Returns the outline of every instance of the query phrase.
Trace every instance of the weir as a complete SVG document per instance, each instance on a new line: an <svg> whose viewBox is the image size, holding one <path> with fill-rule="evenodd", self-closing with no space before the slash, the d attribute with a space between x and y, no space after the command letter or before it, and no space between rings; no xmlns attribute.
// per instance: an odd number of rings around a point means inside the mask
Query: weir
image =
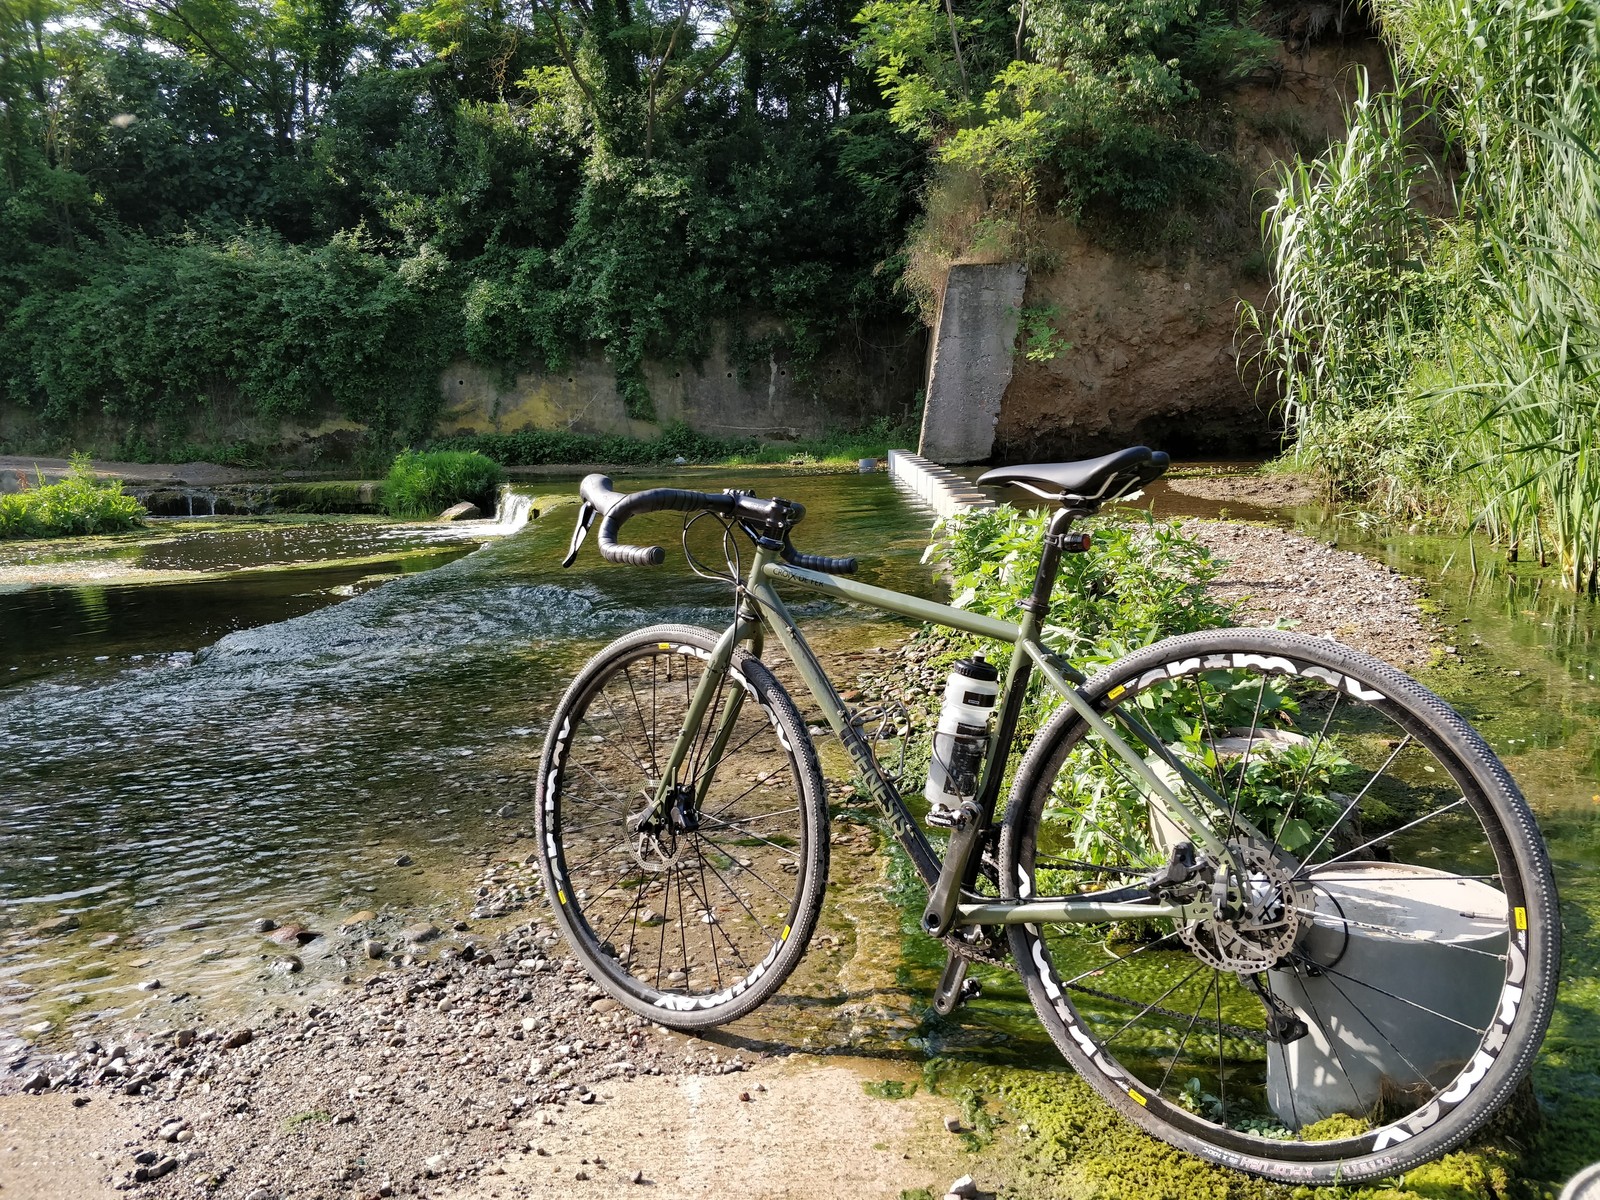
<svg viewBox="0 0 1600 1200"><path fill-rule="evenodd" d="M931 507L942 517L967 509L995 508L995 503L988 494L946 467L906 450L889 450L888 455L888 471L896 483Z"/></svg>

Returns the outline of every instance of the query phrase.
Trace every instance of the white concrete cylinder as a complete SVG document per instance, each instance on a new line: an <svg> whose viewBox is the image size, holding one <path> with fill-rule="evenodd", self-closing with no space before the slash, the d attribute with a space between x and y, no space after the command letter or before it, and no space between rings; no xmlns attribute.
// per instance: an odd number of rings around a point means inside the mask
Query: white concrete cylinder
<svg viewBox="0 0 1600 1200"><path fill-rule="evenodd" d="M1321 974L1281 969L1268 973L1272 992L1296 1011L1311 1032L1288 1045L1268 1045L1268 1098L1275 1115L1292 1129L1338 1114L1368 1115L1382 1099L1441 1087L1470 1059L1492 1017L1504 980L1508 909L1505 894L1485 882L1409 864L1344 861L1311 872L1316 917L1299 950L1324 969Z"/></svg>

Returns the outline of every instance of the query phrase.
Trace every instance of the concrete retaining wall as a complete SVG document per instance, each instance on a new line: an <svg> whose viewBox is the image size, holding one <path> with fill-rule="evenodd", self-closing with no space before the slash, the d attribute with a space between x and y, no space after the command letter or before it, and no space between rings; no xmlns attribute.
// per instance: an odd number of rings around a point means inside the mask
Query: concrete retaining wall
<svg viewBox="0 0 1600 1200"><path fill-rule="evenodd" d="M938 462L960 464L987 461L992 452L1002 399L1012 378L1014 348L1027 272L1020 263L998 264L958 264L950 267L940 304L930 364L919 454Z"/></svg>
<svg viewBox="0 0 1600 1200"><path fill-rule="evenodd" d="M665 422L684 422L699 433L728 438L752 437L782 441L817 437L836 429L858 429L881 416L900 421L911 410L926 354L926 333L919 327L907 325L866 331L858 338L842 339L820 360L798 375L786 357L773 354L740 370L721 335L711 353L697 366L646 362L645 376L656 418L646 421L628 415L611 366L598 353L574 359L565 371L529 370L509 378L465 361L454 364L439 377L445 408L437 427L443 436L467 433L507 433L527 429L568 430L578 433L654 437Z"/></svg>

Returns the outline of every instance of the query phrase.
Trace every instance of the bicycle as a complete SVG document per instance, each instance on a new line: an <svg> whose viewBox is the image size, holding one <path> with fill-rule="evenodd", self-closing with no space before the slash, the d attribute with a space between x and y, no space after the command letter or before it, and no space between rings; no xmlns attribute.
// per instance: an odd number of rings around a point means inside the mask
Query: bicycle
<svg viewBox="0 0 1600 1200"><path fill-rule="evenodd" d="M790 537L805 509L787 500L660 488L625 495L600 474L587 477L566 566L599 516L599 552L612 563L659 565L663 549L618 543L623 523L644 512L686 511L684 532L707 515L721 525L727 572L691 565L732 585L735 615L726 630L660 625L619 637L579 671L553 715L537 782L537 835L544 878L565 938L596 984L633 1012L675 1030L705 1029L746 1014L771 996L802 957L821 908L829 845L825 783L806 722L760 656L773 637L841 741L851 766L929 890L921 928L950 952L933 1007L946 1014L973 994L965 975L972 962L1010 965L1059 1051L1116 1110L1156 1137L1214 1162L1289 1183L1352 1183L1398 1174L1456 1148L1489 1120L1527 1075L1553 1008L1561 936L1551 869L1529 808L1484 740L1442 700L1390 666L1328 640L1268 629L1216 629L1162 640L1086 677L1039 642L1062 554L1091 552L1092 537L1072 526L1165 472L1168 456L1139 446L1097 459L990 470L979 483L1020 486L1055 503L1022 619L1012 623L851 580L856 561L798 553ZM939 852L779 598L778 584L912 618L1011 647L973 777L927 819L946 836ZM1000 796L1033 674L1062 699L1023 754L1002 807Z"/></svg>

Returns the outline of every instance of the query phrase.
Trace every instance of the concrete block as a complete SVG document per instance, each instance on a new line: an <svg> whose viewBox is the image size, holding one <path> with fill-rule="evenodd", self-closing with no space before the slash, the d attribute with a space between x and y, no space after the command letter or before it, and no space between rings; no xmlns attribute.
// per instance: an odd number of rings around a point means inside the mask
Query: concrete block
<svg viewBox="0 0 1600 1200"><path fill-rule="evenodd" d="M1020 263L958 264L950 268L940 305L931 357L918 455L935 462L966 463L986 461L992 452L1001 402L1012 375L1014 349L1027 272Z"/></svg>

